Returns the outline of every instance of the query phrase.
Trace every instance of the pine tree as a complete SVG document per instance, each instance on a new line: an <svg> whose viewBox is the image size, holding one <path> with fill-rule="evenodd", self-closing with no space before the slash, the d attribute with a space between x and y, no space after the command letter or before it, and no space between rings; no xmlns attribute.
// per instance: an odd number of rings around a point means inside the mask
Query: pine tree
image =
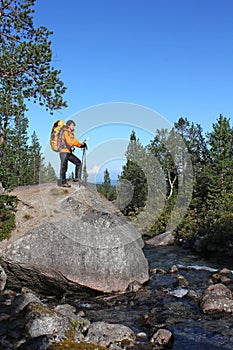
<svg viewBox="0 0 233 350"><path fill-rule="evenodd" d="M232 143L232 130L229 123L229 120L221 115L217 121L213 126L213 130L208 136L210 149L209 154L210 152L209 183L209 198L214 198L214 203L217 195L219 195L224 197L228 192L233 190L233 184L232 182L233 174Z"/></svg>
<svg viewBox="0 0 233 350"><path fill-rule="evenodd" d="M60 71L53 68L51 64L52 58L51 42L49 40L49 36L53 33L44 27L35 28L33 21L33 7L36 0L1 0L0 17L1 23L0 34L1 38L0 77L0 148L5 140L7 131L12 121L16 117L23 117L26 110L25 101L31 99L46 107L46 109L52 111L67 106L62 97L65 91L64 84L59 78Z"/></svg>
<svg viewBox="0 0 233 350"><path fill-rule="evenodd" d="M41 148L38 137L34 131L31 137L31 145L29 148L29 166L31 171L30 172L30 179L27 180L32 184L37 184L39 183L39 179L40 169L42 159L41 154Z"/></svg>
<svg viewBox="0 0 233 350"><path fill-rule="evenodd" d="M142 170L145 159L145 150L138 139L136 137L135 131L133 130L130 136L130 141L126 153L127 162L123 167L122 173L119 177L120 181L125 180L129 181L133 190L133 195L132 199L123 210L124 214L128 215L130 213L136 213L140 209L141 209L145 206L147 197L147 192L148 190L146 177L144 171Z"/></svg>
<svg viewBox="0 0 233 350"><path fill-rule="evenodd" d="M1 181L4 187L8 189L18 186L24 185L28 184L29 174L29 164L28 166L29 152L27 131L28 125L28 119L25 117L20 117L16 116L12 124L11 129L7 130L7 137L2 149L1 150L2 154L1 161L1 171L2 177Z"/></svg>
<svg viewBox="0 0 233 350"><path fill-rule="evenodd" d="M111 187L111 181L109 172L107 168L106 168L104 172L104 179L103 188L106 193L108 193Z"/></svg>
<svg viewBox="0 0 233 350"><path fill-rule="evenodd" d="M198 234L204 236L205 248L212 244L212 249L220 249L231 250L233 242L233 233L232 229L233 223L233 219L232 215L233 209L233 170L232 147L232 129L228 119L220 115L217 121L213 126L213 130L208 134L209 156L209 162L206 168L207 187L206 204L203 208L205 209L205 215L202 224L199 229Z"/></svg>
<svg viewBox="0 0 233 350"><path fill-rule="evenodd" d="M39 179L39 183L49 183L57 180L56 174L55 171L50 162L47 163L49 164L46 164L44 158L42 158L40 168Z"/></svg>
<svg viewBox="0 0 233 350"><path fill-rule="evenodd" d="M116 192L115 187L111 185L111 180L109 172L107 168L106 168L104 172L104 182L100 185L97 186L97 190L102 194L110 201L112 201L116 199Z"/></svg>

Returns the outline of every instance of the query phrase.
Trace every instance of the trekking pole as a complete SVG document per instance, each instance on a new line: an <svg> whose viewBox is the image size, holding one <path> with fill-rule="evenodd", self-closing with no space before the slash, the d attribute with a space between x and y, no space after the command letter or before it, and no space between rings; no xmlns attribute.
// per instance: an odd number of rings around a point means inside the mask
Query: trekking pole
<svg viewBox="0 0 233 350"><path fill-rule="evenodd" d="M87 146L83 148L82 159L82 160L80 168L80 179L82 179L83 168L84 170L86 166L86 154ZM83 142L85 143L88 139L87 137Z"/></svg>

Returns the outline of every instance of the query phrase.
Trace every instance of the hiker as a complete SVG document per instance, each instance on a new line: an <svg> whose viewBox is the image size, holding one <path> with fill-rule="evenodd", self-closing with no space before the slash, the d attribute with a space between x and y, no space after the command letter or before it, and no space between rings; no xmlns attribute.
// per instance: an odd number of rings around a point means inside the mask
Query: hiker
<svg viewBox="0 0 233 350"><path fill-rule="evenodd" d="M74 164L75 164L75 178L73 178L73 181L76 182L81 178L81 162L79 158L75 156L72 152L74 147L84 148L88 148L85 142L82 142L82 143L78 141L74 134L75 128L76 123L72 120L68 120L65 125L61 140L61 147L59 151L60 153L61 164L60 167L60 174L61 186L64 187L71 187L67 182L66 178L66 174L68 167L68 161L69 161Z"/></svg>

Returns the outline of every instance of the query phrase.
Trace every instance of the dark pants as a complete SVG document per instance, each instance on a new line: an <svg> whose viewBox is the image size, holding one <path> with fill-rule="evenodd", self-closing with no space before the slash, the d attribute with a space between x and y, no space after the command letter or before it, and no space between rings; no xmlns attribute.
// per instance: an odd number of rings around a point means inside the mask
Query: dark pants
<svg viewBox="0 0 233 350"><path fill-rule="evenodd" d="M68 167L68 161L69 161L74 164L75 164L75 178L80 178L81 176L80 172L81 168L81 163L80 159L73 154L71 153L61 152L60 155L61 162L60 169L60 175L61 183L64 184L67 182L66 178L66 174Z"/></svg>

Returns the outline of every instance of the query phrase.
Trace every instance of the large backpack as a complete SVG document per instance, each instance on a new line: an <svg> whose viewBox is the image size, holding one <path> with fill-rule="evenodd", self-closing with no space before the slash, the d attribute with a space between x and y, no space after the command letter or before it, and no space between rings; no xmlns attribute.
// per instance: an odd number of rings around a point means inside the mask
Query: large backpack
<svg viewBox="0 0 233 350"><path fill-rule="evenodd" d="M58 152L59 152L62 146L62 135L66 124L67 123L61 120L59 120L55 122L52 129L50 137L50 144L53 151Z"/></svg>

